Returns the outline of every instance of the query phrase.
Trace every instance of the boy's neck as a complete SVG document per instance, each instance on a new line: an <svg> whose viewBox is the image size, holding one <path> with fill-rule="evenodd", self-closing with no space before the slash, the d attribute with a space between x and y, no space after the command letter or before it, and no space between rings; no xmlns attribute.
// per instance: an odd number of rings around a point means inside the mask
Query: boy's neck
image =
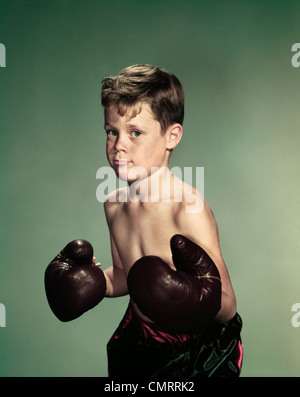
<svg viewBox="0 0 300 397"><path fill-rule="evenodd" d="M174 197L173 180L174 175L170 171L169 167L163 166L165 167L155 167L151 168L151 174L145 178L139 179L131 184L130 183L129 190L129 200L133 202L153 202L170 201Z"/></svg>

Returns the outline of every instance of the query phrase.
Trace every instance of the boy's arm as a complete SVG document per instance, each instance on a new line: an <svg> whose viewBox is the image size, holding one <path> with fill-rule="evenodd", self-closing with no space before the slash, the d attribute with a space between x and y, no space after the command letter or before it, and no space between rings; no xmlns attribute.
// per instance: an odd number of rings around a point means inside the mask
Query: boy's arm
<svg viewBox="0 0 300 397"><path fill-rule="evenodd" d="M128 292L127 281L126 276L123 270L121 261L120 259L112 237L111 238L111 248L113 263L113 265L108 268L104 271L104 275L106 279L106 292L105 297L114 297L126 295Z"/></svg>
<svg viewBox="0 0 300 397"><path fill-rule="evenodd" d="M206 202L204 202L204 206L202 211L198 213L184 213L182 212L178 219L179 226L182 234L193 241L205 250L215 264L219 271L221 277L222 285L221 308L214 320L224 323L230 320L236 314L236 298L231 284L230 277L221 253L219 242L218 229L216 221L210 208Z"/></svg>
<svg viewBox="0 0 300 397"><path fill-rule="evenodd" d="M115 243L111 234L110 235L111 250L113 265L108 268L104 270L104 274L106 281L106 297L113 297L122 296L128 294L127 279L123 269L122 263L117 250ZM108 198L104 204L105 215L109 229L111 225L111 221L116 215L116 203L112 202L111 203Z"/></svg>

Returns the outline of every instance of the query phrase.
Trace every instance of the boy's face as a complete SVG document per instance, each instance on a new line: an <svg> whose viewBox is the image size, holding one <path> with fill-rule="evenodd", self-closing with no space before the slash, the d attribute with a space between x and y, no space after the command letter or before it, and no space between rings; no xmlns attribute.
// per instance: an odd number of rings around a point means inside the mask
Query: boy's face
<svg viewBox="0 0 300 397"><path fill-rule="evenodd" d="M149 176L151 173L151 167L157 167L168 166L169 155L168 146L168 134L161 134L161 125L153 116L150 106L144 102L141 106L141 111L132 118L130 108L122 117L118 112L118 110L114 105L105 110L105 128L107 135L106 152L108 160L111 166L115 171L118 177L131 183L139 179L140 175L133 172L129 173L134 167L143 167Z"/></svg>

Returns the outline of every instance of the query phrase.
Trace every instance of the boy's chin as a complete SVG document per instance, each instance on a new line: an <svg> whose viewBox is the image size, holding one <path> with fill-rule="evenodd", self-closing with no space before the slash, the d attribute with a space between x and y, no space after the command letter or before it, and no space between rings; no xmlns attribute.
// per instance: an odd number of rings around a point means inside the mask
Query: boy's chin
<svg viewBox="0 0 300 397"><path fill-rule="evenodd" d="M116 171L116 176L122 181L129 182L127 183L131 182L127 172L123 172L120 170L116 170L115 173Z"/></svg>
<svg viewBox="0 0 300 397"><path fill-rule="evenodd" d="M135 182L140 181L148 177L149 176L145 168L142 173L139 169L140 168L126 169L128 170L120 168L119 169L115 169L116 176L121 180L128 183L129 184L131 184Z"/></svg>
<svg viewBox="0 0 300 397"><path fill-rule="evenodd" d="M139 179L128 178L128 176L124 176L124 175L117 174L118 179L123 182L125 182L130 185L133 184L133 183L138 181Z"/></svg>

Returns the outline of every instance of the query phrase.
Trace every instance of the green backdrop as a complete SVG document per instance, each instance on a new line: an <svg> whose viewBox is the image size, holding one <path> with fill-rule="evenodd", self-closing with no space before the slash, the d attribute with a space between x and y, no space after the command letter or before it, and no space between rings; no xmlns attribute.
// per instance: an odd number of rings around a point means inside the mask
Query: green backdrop
<svg viewBox="0 0 300 397"><path fill-rule="evenodd" d="M34 0L0 0L0 41L6 47L6 67L0 68L1 188L1 238L0 301L6 308L6 327L0 327L0 375L12 377L53 376L107 376L106 344L126 309L128 297L105 299L100 305L73 322L60 324L49 309L45 295L43 281L45 266L65 244L75 238L85 238L93 243L96 255L106 269L111 264L109 237L102 205L96 198L96 169L108 165L105 155L105 138L100 100L101 79L134 63L148 63L169 69L181 79L186 91L186 111L183 140L173 154L171 166L205 167L205 196L214 211L219 227L221 247L237 297L238 310L244 321L242 335L245 352L242 376L300 376L300 328L292 326L292 304L300 302L299 153L300 68L293 68L291 46L300 40L300 1L198 1Z"/></svg>

